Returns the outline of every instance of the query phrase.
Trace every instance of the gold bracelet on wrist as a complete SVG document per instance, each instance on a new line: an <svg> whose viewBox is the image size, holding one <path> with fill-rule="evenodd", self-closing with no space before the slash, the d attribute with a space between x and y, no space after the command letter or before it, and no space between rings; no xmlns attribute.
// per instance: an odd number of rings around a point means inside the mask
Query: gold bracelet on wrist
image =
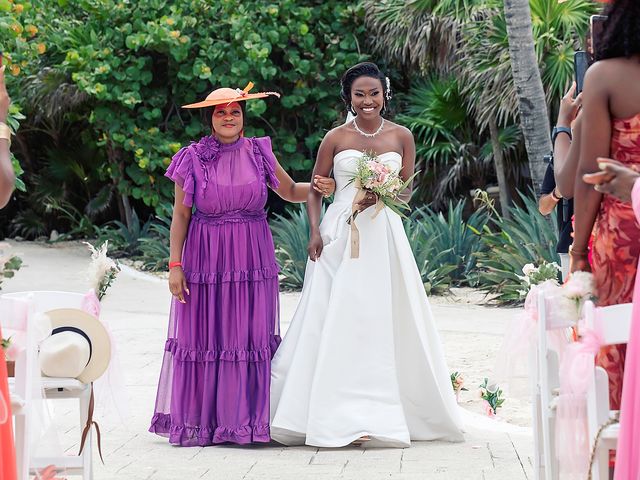
<svg viewBox="0 0 640 480"><path fill-rule="evenodd" d="M0 122L0 139L4 139L8 141L9 146L11 146L11 137L12 133L11 130L8 125L2 122Z"/></svg>
<svg viewBox="0 0 640 480"><path fill-rule="evenodd" d="M569 254L571 255L583 257L588 256L589 252L588 249L582 250L578 250L573 247L573 245L572 244L569 248Z"/></svg>

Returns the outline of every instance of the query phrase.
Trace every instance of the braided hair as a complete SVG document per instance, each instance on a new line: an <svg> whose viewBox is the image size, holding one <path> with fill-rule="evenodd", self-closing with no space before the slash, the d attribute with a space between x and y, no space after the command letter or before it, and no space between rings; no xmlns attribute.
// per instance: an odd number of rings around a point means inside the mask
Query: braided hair
<svg viewBox="0 0 640 480"><path fill-rule="evenodd" d="M605 9L604 14L608 17L603 26L602 36L599 40L597 50L595 53L596 60L600 60L623 57L627 58L640 53L640 2L637 0L615 0Z"/></svg>
<svg viewBox="0 0 640 480"><path fill-rule="evenodd" d="M356 115L351 103L351 90L353 82L357 79L364 76L377 79L381 82L384 99L385 99L381 114L385 114L387 107L387 102L392 98L390 83L389 79L381 72L377 65L371 62L362 62L351 67L345 72L341 79L341 87L340 96L348 110L354 115Z"/></svg>

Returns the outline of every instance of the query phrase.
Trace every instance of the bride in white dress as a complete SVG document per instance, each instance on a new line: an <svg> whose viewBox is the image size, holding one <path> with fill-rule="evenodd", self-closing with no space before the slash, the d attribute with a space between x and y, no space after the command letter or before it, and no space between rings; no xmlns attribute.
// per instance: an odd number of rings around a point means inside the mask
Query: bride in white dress
<svg viewBox="0 0 640 480"><path fill-rule="evenodd" d="M319 224L321 196L313 191L309 194L308 209L311 231L308 262L301 299L289 329L272 362L271 411L271 437L284 445L311 445L321 447L338 447L366 441L372 446L408 447L411 440L435 440L462 441L461 422L437 330L418 270L400 217L386 207L373 219L375 196L369 196L358 206L364 211L355 219L360 235L360 258L351 258L349 216L356 191L353 184L347 185L354 174L357 161L364 151L376 151L381 161L398 170L406 180L414 173L415 145L410 131L381 117L388 97L388 83L375 64L363 63L350 68L342 78L342 96L356 119L331 131L323 138L313 175L328 175L333 168L336 185L335 198Z"/></svg>

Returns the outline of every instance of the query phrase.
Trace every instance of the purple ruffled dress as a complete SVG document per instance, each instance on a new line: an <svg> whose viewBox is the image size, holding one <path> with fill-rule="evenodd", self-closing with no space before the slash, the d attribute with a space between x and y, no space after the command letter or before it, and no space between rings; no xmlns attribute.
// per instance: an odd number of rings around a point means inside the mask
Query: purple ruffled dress
<svg viewBox="0 0 640 480"><path fill-rule="evenodd" d="M190 291L185 305L173 299L155 410L149 431L169 438L170 443L185 446L203 446L227 442L241 444L270 441L269 422L269 403L271 358L280 341L278 326L278 272L273 241L266 217L267 183L274 189L278 186L275 170L276 162L269 138L241 138L233 144L222 144L213 137L204 137L200 141L182 149L174 157L165 174L185 190L184 205L195 206L184 245L182 263Z"/></svg>

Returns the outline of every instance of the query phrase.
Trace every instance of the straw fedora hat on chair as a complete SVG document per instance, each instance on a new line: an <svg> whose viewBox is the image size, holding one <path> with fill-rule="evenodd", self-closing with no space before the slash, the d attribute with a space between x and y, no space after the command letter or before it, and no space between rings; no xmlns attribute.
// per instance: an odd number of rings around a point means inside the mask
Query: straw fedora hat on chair
<svg viewBox="0 0 640 480"><path fill-rule="evenodd" d="M111 356L111 343L107 330L97 318L79 309L58 309L45 312L51 322L52 334L40 343L39 361L41 370L43 374L49 377L75 378L83 383L88 384L99 378L107 370Z"/></svg>
<svg viewBox="0 0 640 480"><path fill-rule="evenodd" d="M190 109L210 107L223 104L227 105L231 103L256 99L264 98L268 96L275 96L279 98L280 94L276 92L261 92L249 94L249 92L255 85L250 81L243 90L228 88L220 88L213 91L203 101L182 106L182 108Z"/></svg>

